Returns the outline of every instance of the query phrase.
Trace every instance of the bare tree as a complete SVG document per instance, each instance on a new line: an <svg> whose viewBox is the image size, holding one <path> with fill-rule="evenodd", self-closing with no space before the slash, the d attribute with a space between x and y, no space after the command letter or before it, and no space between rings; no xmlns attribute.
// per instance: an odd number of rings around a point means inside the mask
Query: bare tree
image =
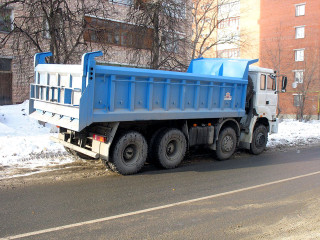
<svg viewBox="0 0 320 240"><path fill-rule="evenodd" d="M191 50L192 52L191 57L192 59L202 57L206 54L214 55L215 49L218 45L229 44L239 46L245 44L244 38L240 36L239 25L239 16L234 16L234 7L236 7L238 2L232 2L229 0L193 0L192 11L191 9L192 14L193 30ZM235 29L231 29L229 25L233 25ZM227 26L227 30L223 28Z"/></svg>
<svg viewBox="0 0 320 240"><path fill-rule="evenodd" d="M15 65L20 67L14 71L15 77L14 88L22 90L19 94L22 99L26 98L28 93L27 86L32 80L33 76L32 70L32 61L33 57L36 52L45 52L49 51L53 54L48 61L58 63L74 63L80 61L80 57L83 53L92 49L90 42L84 40L84 36L90 25L86 20L86 16L90 15L107 17L109 13L110 7L107 1L101 0L92 1L76 0L15 0L7 1L2 2L1 7L8 9L14 9L15 13L11 29L6 34L2 34L0 41L3 51L7 51L3 47L10 48L14 59ZM106 46L101 44L99 48L106 50Z"/></svg>
<svg viewBox="0 0 320 240"><path fill-rule="evenodd" d="M223 39L219 39L217 35L218 27L220 24L228 18L228 14L223 16L219 16L219 8L228 1L224 0L217 1L208 0L193 0L192 11L193 32L192 41L192 52L191 57L192 59L201 57L207 52L211 50L219 44L229 43L233 43L236 37L234 33L229 32L229 36Z"/></svg>
<svg viewBox="0 0 320 240"><path fill-rule="evenodd" d="M188 15L187 8L189 1L177 0L154 0L152 1L139 1L128 11L127 21L133 23L138 26L143 27L145 31L149 30L151 34L147 35L139 34L138 37L149 37L151 42L151 47L149 50L149 64L150 68L155 69L165 68L168 69L175 69L179 68L185 69L187 66L187 61L186 57L189 52L186 48L186 43L189 41L187 31L191 31L190 25L187 25L190 20Z"/></svg>
<svg viewBox="0 0 320 240"><path fill-rule="evenodd" d="M25 1L23 0L7 0L0 3L0 9L5 9L9 6L16 3L22 3Z"/></svg>
<svg viewBox="0 0 320 240"><path fill-rule="evenodd" d="M295 79L296 91L297 96L296 101L296 119L300 121L305 120L309 120L311 114L310 111L309 107L307 103L310 98L314 88L316 84L320 77L319 68L320 62L319 53L319 49L313 49L308 51L309 55L302 64L299 64L299 68L302 68L301 74L299 79ZM312 56L311 54L312 51Z"/></svg>
<svg viewBox="0 0 320 240"><path fill-rule="evenodd" d="M265 66L270 68L276 71L277 75L280 76L286 74L287 70L291 68L291 62L293 60L289 58L292 56L288 54L286 48L286 40L284 34L283 36L284 30L281 23L280 24L275 30L276 34L277 35L270 39L264 39L263 42L263 46L261 54L263 56L261 57L263 61ZM281 113L280 101L281 99L279 97L277 104L277 115L278 117Z"/></svg>
<svg viewBox="0 0 320 240"><path fill-rule="evenodd" d="M86 42L84 41L83 36L87 28L88 24L85 20L85 15L97 15L101 14L105 15L107 11L102 9L108 9L108 6L104 2L99 0L94 3L87 3L82 0L77 0L73 1L67 0L26 0L18 4L19 11L23 11L23 15L19 15L15 17L14 26L13 30L8 35L14 33L14 40L12 47L14 51L30 51L30 48L40 52L50 51L54 54L49 61L59 63L67 63L72 61L72 57L82 53L84 49L88 47ZM28 48L21 48L21 44L27 45Z"/></svg>

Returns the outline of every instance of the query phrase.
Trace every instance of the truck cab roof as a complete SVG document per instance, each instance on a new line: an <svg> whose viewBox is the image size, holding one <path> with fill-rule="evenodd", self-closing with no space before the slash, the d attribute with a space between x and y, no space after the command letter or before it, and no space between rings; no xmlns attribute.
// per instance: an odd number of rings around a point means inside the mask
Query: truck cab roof
<svg viewBox="0 0 320 240"><path fill-rule="evenodd" d="M274 70L266 68L258 67L259 66L250 65L249 68L249 72L260 72L272 74L275 73Z"/></svg>

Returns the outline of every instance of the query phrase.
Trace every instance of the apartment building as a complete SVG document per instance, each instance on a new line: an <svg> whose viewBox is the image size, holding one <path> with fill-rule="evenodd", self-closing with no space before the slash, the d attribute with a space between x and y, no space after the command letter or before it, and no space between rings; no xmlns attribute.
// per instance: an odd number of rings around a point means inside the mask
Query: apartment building
<svg viewBox="0 0 320 240"><path fill-rule="evenodd" d="M284 74L288 76L288 83L287 92L280 94L279 108L280 114L289 117L307 118L314 118L319 119L320 94L320 26L320 0L284 0L280 1L272 0L261 0L260 21L260 64L269 67L276 69L280 74Z"/></svg>
<svg viewBox="0 0 320 240"><path fill-rule="evenodd" d="M165 0L161 6L161 12L156 12L155 4L159 1L135 0L97 0L85 1L84 6L76 1L65 0L65 5L57 6L44 3L43 1L34 1L30 4L20 3L11 4L5 7L1 7L5 1L0 1L0 105L21 102L28 98L30 83L34 81L33 66L33 57L36 52L52 51L55 56L48 61L57 63L80 64L82 54L91 51L103 50L104 56L98 59L98 64L134 67L150 67L162 69L179 69L180 65L187 65L188 60L185 56L188 52L182 43L187 42L190 35L191 29L186 27L189 15L187 5L188 1L176 0ZM146 8L159 16L158 22L143 20L143 12ZM154 27L152 23L160 25L160 30ZM155 35L158 36L158 41L155 45ZM68 10L63 6L68 5Z"/></svg>
<svg viewBox="0 0 320 240"><path fill-rule="evenodd" d="M279 75L286 75L288 78L288 83L287 92L279 94L279 106L278 111L283 117L298 118L319 118L320 113L320 77L319 73L320 61L319 55L320 47L320 22L318 21L320 17L320 0L284 0L280 1L276 0L229 0L220 6L219 18L222 19L217 30L217 35L218 39L224 37L226 33L232 34L238 37L238 42L228 43L217 46L216 51L218 57L235 58L260 58L258 65L275 69Z"/></svg>

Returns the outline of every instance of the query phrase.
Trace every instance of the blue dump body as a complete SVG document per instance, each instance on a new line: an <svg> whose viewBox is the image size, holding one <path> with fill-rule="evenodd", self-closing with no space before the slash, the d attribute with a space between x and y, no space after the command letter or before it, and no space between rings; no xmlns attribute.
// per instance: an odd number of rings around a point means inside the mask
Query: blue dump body
<svg viewBox="0 0 320 240"><path fill-rule="evenodd" d="M101 52L83 54L82 65L45 64L45 57L51 53L40 53L35 56L35 83L31 85L29 114L37 119L77 131L81 130L95 122L115 122L149 120L190 119L236 117L243 117L245 113L245 102L249 65L259 60L198 59L192 60L186 73L156 70L96 65L95 57L102 56Z"/></svg>

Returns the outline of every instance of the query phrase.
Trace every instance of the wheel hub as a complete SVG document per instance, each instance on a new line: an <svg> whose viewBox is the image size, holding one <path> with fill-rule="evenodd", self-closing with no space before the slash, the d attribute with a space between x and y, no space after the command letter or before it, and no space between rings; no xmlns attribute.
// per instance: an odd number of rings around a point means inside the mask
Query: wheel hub
<svg viewBox="0 0 320 240"><path fill-rule="evenodd" d="M175 151L175 147L176 149L174 142L172 141L170 142L169 142L168 146L167 144L166 152L168 156L172 155Z"/></svg>
<svg viewBox="0 0 320 240"><path fill-rule="evenodd" d="M265 137L263 133L259 133L256 138L256 146L260 147L263 146L264 146L265 142Z"/></svg>
<svg viewBox="0 0 320 240"><path fill-rule="evenodd" d="M129 161L133 159L135 155L135 149L133 145L130 145L126 147L123 153L123 156L126 161Z"/></svg>
<svg viewBox="0 0 320 240"><path fill-rule="evenodd" d="M233 147L234 143L232 138L231 136L227 136L223 139L223 143L222 146L224 151L227 152L231 151Z"/></svg>

